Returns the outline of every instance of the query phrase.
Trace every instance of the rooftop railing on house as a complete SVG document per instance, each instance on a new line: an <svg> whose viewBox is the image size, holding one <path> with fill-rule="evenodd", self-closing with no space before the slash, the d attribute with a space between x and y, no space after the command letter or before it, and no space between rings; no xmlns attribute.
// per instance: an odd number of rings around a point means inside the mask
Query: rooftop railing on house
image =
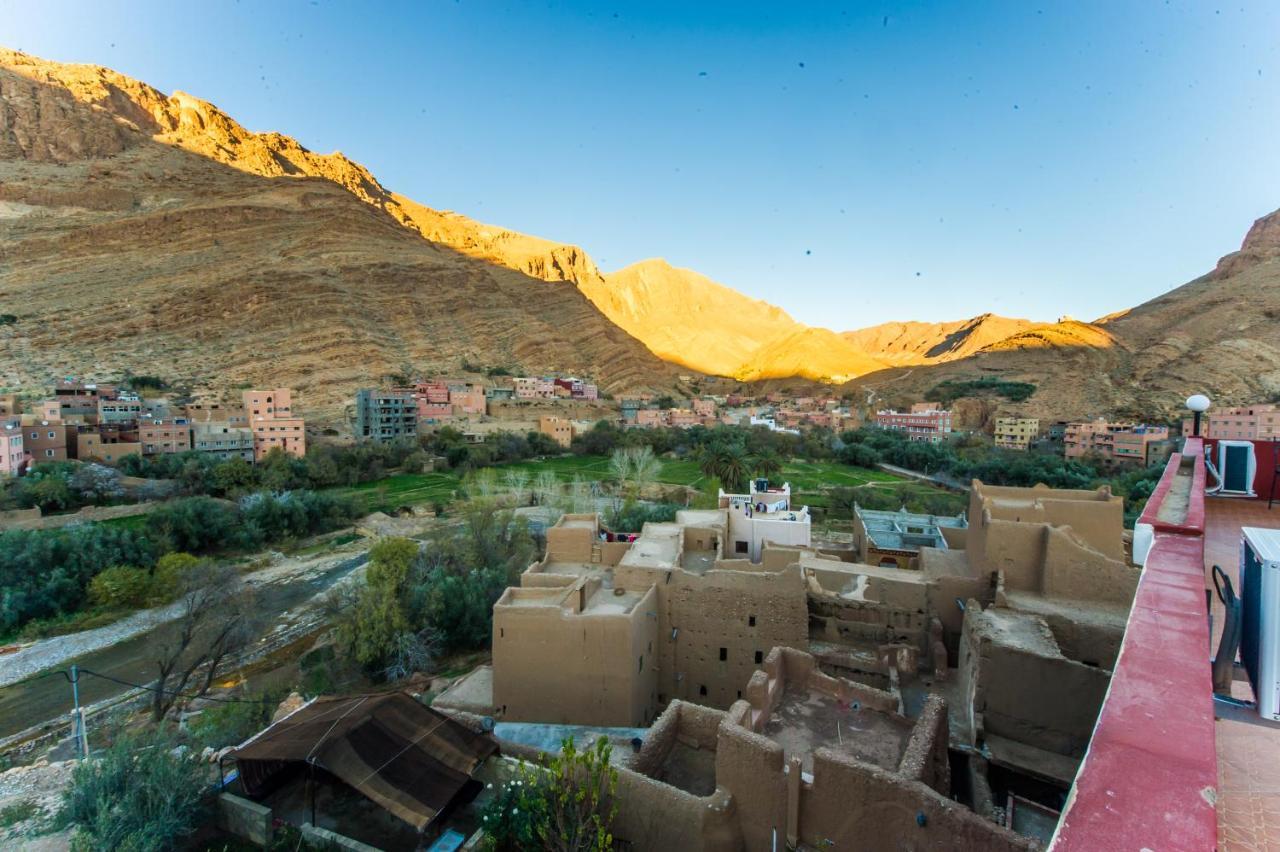
<svg viewBox="0 0 1280 852"><path fill-rule="evenodd" d="M1146 559L1114 673L1091 740L1049 849L1059 852L1111 849L1215 849L1217 766L1204 573L1205 473L1202 440L1190 438L1182 454L1172 456L1139 521L1135 539L1135 558Z"/></svg>

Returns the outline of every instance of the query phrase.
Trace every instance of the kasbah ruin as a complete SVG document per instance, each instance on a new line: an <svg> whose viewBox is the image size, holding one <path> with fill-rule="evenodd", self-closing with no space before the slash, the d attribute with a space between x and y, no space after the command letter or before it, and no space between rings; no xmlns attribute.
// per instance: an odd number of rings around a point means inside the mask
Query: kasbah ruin
<svg viewBox="0 0 1280 852"><path fill-rule="evenodd" d="M546 552L494 606L492 667L480 667L434 700L433 707L475 726L493 719L505 754L533 758L539 749L518 742L542 731L599 731L631 744L621 749L616 832L645 850L881 849L867 836L902 839L912 849L1018 850L1038 848L1031 826L1040 819L1051 829L1058 816L1034 803L1037 789L1066 789L1077 773L1110 681L1140 571L1132 562L1121 500L1104 488L1094 491L993 487L974 481L967 513L960 521L917 515L855 520L854 549L839 550L811 543L807 510L790 506L790 488L757 481L746 495L721 494L718 510L681 510L673 523L647 523L638 536L614 536L595 514L567 515L548 531ZM882 549L897 554L873 566L863 558ZM1016 806L1020 832L1008 828ZM997 810L993 788L1008 805Z"/></svg>

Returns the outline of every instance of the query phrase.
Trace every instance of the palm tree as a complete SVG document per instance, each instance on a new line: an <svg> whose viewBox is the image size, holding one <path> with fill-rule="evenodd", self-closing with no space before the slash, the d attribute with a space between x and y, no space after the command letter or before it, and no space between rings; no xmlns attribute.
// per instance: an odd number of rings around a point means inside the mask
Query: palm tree
<svg viewBox="0 0 1280 852"><path fill-rule="evenodd" d="M718 478L727 493L741 493L745 491L750 468L748 456L743 446L735 443L705 446L700 454L699 467L703 475L709 478Z"/></svg>
<svg viewBox="0 0 1280 852"><path fill-rule="evenodd" d="M752 465L756 476L772 479L781 475L783 467L782 458L773 450L765 450L752 458Z"/></svg>

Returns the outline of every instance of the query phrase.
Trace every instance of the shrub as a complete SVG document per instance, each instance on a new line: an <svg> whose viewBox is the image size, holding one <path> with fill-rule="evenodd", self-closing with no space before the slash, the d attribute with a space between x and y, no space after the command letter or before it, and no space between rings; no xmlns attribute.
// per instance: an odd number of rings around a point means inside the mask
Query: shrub
<svg viewBox="0 0 1280 852"><path fill-rule="evenodd" d="M496 850L542 849L566 852L603 852L614 848L612 825L617 809L615 799L618 773L609 763L611 748L606 738L600 737L593 746L579 752L572 738L562 740L561 753L535 766L522 764L515 779L503 785L482 813L482 824L488 846Z"/></svg>
<svg viewBox="0 0 1280 852"><path fill-rule="evenodd" d="M216 704L203 710L187 722L188 737L197 748L210 747L216 749L240 744L269 724L279 697L264 693L256 697L245 697L234 703Z"/></svg>
<svg viewBox="0 0 1280 852"><path fill-rule="evenodd" d="M107 749L77 765L63 803L62 818L75 826L72 850L124 850L147 852L170 849L180 845L180 839L191 835L203 820L202 793L207 781L205 767L185 750L177 750L168 736L154 734L123 734Z"/></svg>
<svg viewBox="0 0 1280 852"><path fill-rule="evenodd" d="M151 588L151 575L144 569L130 566L116 565L105 569L92 578L89 584L89 599L96 605L112 609L141 606L148 600Z"/></svg>

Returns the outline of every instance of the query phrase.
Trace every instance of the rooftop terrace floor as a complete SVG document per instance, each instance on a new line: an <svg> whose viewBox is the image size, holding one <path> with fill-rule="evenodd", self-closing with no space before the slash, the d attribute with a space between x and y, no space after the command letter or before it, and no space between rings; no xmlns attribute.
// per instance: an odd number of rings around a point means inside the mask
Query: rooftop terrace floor
<svg viewBox="0 0 1280 852"><path fill-rule="evenodd" d="M913 727L911 720L862 706L846 705L831 696L805 689L787 689L765 726L763 734L781 745L787 758L801 756L803 772L812 772L812 752L818 748L830 748L891 771L897 770Z"/></svg>
<svg viewBox="0 0 1280 852"><path fill-rule="evenodd" d="M1223 850L1280 850L1280 730L1233 719L1217 719L1215 725L1218 766L1218 792L1217 803L1219 848ZM1240 589L1238 572L1240 529L1247 526L1270 528L1280 527L1280 505L1268 512L1266 501L1206 497L1205 560L1207 583L1212 587L1208 572L1214 564L1220 565L1231 579L1238 593ZM1214 594L1214 650L1222 624L1222 607ZM1247 681L1236 680L1233 691L1235 697L1253 700L1252 692Z"/></svg>

